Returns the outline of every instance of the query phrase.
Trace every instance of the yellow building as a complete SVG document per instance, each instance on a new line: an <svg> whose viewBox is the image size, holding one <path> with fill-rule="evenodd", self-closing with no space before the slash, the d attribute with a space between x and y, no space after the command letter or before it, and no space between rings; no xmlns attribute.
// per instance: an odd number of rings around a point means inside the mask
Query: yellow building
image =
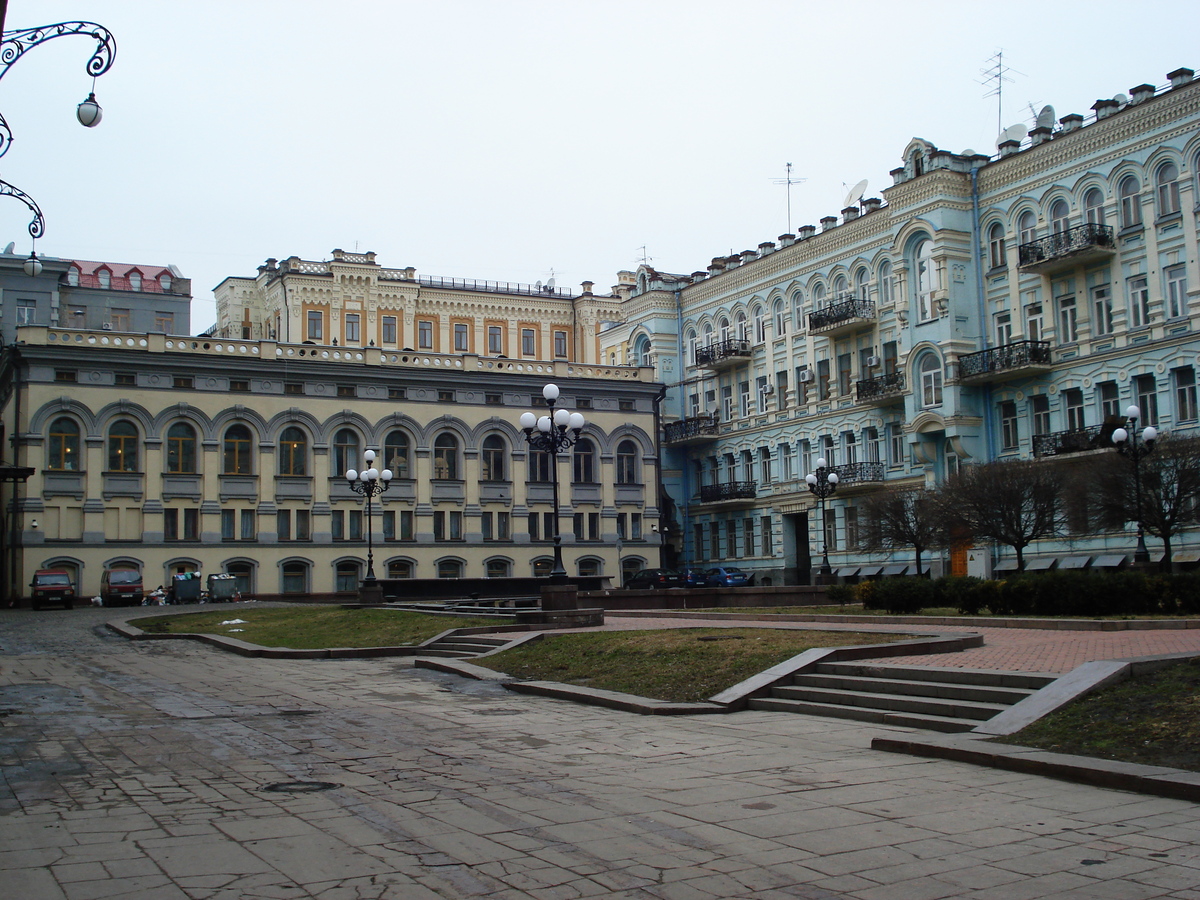
<svg viewBox="0 0 1200 900"><path fill-rule="evenodd" d="M578 444L559 463L561 530L568 573L611 575L659 562L656 421L662 391L649 368L574 363L563 359L499 359L474 352L442 353L362 346L106 332L33 326L20 328L0 367L1 415L9 463L35 470L24 485L4 484L4 583L9 593L26 594L34 570L50 567L72 570L83 597L95 596L106 567L137 567L149 589L181 571L232 572L247 593L262 597L354 591L365 569L367 510L343 477L347 469L361 469L364 450L377 450L396 476L372 507L375 572L380 578L491 577L548 573L555 525L548 458L529 451L518 422L521 412L545 410L541 387L551 381L561 387L560 406L583 413L587 421ZM296 296L286 318L302 322L318 304L300 284L281 277L276 283ZM321 308L345 329L349 299ZM386 306L363 298L374 335ZM451 304L438 319L441 342L454 318ZM541 333L552 345L555 326L552 316ZM417 303L409 325L423 320Z"/></svg>

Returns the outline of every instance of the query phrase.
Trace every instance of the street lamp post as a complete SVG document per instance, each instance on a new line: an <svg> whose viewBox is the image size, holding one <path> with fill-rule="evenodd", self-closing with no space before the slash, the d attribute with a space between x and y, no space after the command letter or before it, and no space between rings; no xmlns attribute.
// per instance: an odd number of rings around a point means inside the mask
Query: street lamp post
<svg viewBox="0 0 1200 900"><path fill-rule="evenodd" d="M83 35L95 39L98 45L85 67L92 80L108 71L114 61L116 50L115 40L110 32L99 24L83 21L65 22L25 29L2 32L7 4L3 2L0 6L0 79L30 49L54 38L71 35ZM19 188L0 179L0 196L12 196L26 205L35 217L27 228L34 241L44 233L45 221L42 211L34 199ZM103 110L96 101L94 91L77 107L76 113L79 123L89 128L99 124ZM7 152L13 140L12 132L6 121L0 115L0 157ZM41 272L41 264L33 252L25 267L27 274L34 276Z"/></svg>
<svg viewBox="0 0 1200 900"><path fill-rule="evenodd" d="M567 584L567 575L562 559L559 515L558 454L574 445L578 440L585 421L583 414L554 406L561 392L553 383L544 386L542 393L549 413L540 417L532 412L524 412L519 419L530 449L547 454L550 464L554 529L554 562L550 577L550 584Z"/></svg>
<svg viewBox="0 0 1200 900"><path fill-rule="evenodd" d="M360 472L350 469L346 471L345 477L351 490L364 496L366 501L366 524L368 551L366 575L362 583L363 595L376 593L378 589L377 582L373 567L373 543L372 510L373 499L388 490L393 474L391 470L384 468L381 473L373 464L376 457L375 451L367 450L363 456L368 468Z"/></svg>
<svg viewBox="0 0 1200 900"><path fill-rule="evenodd" d="M1138 442L1137 423L1140 417L1140 408L1136 405L1131 405L1126 409L1127 427L1117 427L1112 434L1112 440L1118 451L1132 461L1134 472L1136 509L1138 536L1134 559L1135 564L1148 564L1150 559L1144 538L1144 525L1140 470L1141 460L1153 452L1155 442L1158 436L1157 429L1152 426L1146 426L1141 433L1141 447Z"/></svg>
<svg viewBox="0 0 1200 900"><path fill-rule="evenodd" d="M816 471L807 475L805 480L811 493L818 498L819 506L819 526L821 530L823 554L820 573L822 582L827 582L831 575L831 570L828 558L828 543L825 528L825 499L835 493L839 478L837 473L827 467L827 461L823 458L818 458Z"/></svg>

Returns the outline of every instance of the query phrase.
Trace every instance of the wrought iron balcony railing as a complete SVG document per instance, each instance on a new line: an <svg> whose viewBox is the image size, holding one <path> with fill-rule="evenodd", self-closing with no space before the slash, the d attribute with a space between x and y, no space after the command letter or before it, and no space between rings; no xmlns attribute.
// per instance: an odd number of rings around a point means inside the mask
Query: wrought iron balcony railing
<svg viewBox="0 0 1200 900"><path fill-rule="evenodd" d="M1041 269L1052 265L1057 261L1099 251L1106 255L1116 250L1113 227L1088 222L1018 246L1018 266L1023 268Z"/></svg>
<svg viewBox="0 0 1200 900"><path fill-rule="evenodd" d="M831 328L844 324L852 324L864 320L873 321L875 317L875 306L874 302L851 297L809 314L809 327L813 332Z"/></svg>
<svg viewBox="0 0 1200 900"><path fill-rule="evenodd" d="M731 338L716 342L696 349L696 365L702 367L711 367L732 364L747 359L751 356L751 347L749 339Z"/></svg>
<svg viewBox="0 0 1200 900"><path fill-rule="evenodd" d="M1089 426L1083 428L1033 436L1033 446L1035 457L1056 456L1112 447L1111 435L1116 426L1112 424Z"/></svg>
<svg viewBox="0 0 1200 900"><path fill-rule="evenodd" d="M716 414L693 417L670 423L664 424L664 442L668 444L676 444L686 442L695 442L710 438L715 438L719 432L719 420Z"/></svg>
<svg viewBox="0 0 1200 900"><path fill-rule="evenodd" d="M700 486L700 502L705 503L744 499L754 499L757 495L757 482L749 481L747 482L731 482Z"/></svg>
<svg viewBox="0 0 1200 900"><path fill-rule="evenodd" d="M856 382L856 397L858 402L874 402L896 398L903 395L905 385L903 373L898 372L884 374L873 378Z"/></svg>
<svg viewBox="0 0 1200 900"><path fill-rule="evenodd" d="M880 462L857 462L833 466L832 471L837 473L839 487L865 483L882 482L885 477L885 465Z"/></svg>
<svg viewBox="0 0 1200 900"><path fill-rule="evenodd" d="M1049 341L1034 341L1025 340L1014 342L974 353L964 355L959 358L960 377L964 379L1032 367L1045 367L1051 364L1051 347Z"/></svg>

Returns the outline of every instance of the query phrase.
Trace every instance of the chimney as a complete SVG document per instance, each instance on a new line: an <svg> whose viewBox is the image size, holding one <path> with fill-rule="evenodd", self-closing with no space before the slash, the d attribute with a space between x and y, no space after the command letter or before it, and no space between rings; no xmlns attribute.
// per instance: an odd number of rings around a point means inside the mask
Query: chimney
<svg viewBox="0 0 1200 900"><path fill-rule="evenodd" d="M905 181L905 167L898 167L898 168L891 170L889 174L893 177L893 185L897 185Z"/></svg>
<svg viewBox="0 0 1200 900"><path fill-rule="evenodd" d="M581 283L582 291L583 295L591 295L593 290L594 282L590 281L585 281Z"/></svg>
<svg viewBox="0 0 1200 900"><path fill-rule="evenodd" d="M1020 142L1014 139L1009 139L999 143L998 148L1000 157L1003 158L1010 156L1018 152L1020 148Z"/></svg>
<svg viewBox="0 0 1200 900"><path fill-rule="evenodd" d="M775 251L776 247L775 242L763 242L758 245L758 253L759 257L765 256Z"/></svg>
<svg viewBox="0 0 1200 900"><path fill-rule="evenodd" d="M852 221L860 216L858 205L847 207L841 210L843 221L848 222Z"/></svg>
<svg viewBox="0 0 1200 900"><path fill-rule="evenodd" d="M708 269L709 275L716 275L723 271L725 267L723 258L713 258Z"/></svg>
<svg viewBox="0 0 1200 900"><path fill-rule="evenodd" d="M816 232L816 227L811 225L800 226L798 233L799 240L805 240L813 236Z"/></svg>
<svg viewBox="0 0 1200 900"><path fill-rule="evenodd" d="M794 244L796 240L796 235L788 233L779 236L778 238L781 250Z"/></svg>
<svg viewBox="0 0 1200 900"><path fill-rule="evenodd" d="M1150 84L1141 84L1130 89L1130 104L1138 104L1153 97L1155 93L1155 86Z"/></svg>
<svg viewBox="0 0 1200 900"><path fill-rule="evenodd" d="M1095 112L1097 120L1106 118L1118 111L1119 105L1117 101L1113 99L1103 99L1096 101L1092 108Z"/></svg>
<svg viewBox="0 0 1200 900"><path fill-rule="evenodd" d="M1033 128L1029 132L1029 136L1033 147L1050 140L1052 136L1052 128L1049 126L1041 126Z"/></svg>
<svg viewBox="0 0 1200 900"><path fill-rule="evenodd" d="M869 198L863 201L864 213L870 213L878 210L882 207L882 202L881 198Z"/></svg>
<svg viewBox="0 0 1200 900"><path fill-rule="evenodd" d="M1178 88L1187 85L1192 81L1195 74L1194 70L1186 68L1180 68L1166 75L1170 80L1172 88Z"/></svg>
<svg viewBox="0 0 1200 900"><path fill-rule="evenodd" d="M743 250L740 255L743 263L748 263L756 259L758 256L757 252L753 250Z"/></svg>
<svg viewBox="0 0 1200 900"><path fill-rule="evenodd" d="M708 277L708 272L704 271L696 271L691 274L691 278L693 283L698 282Z"/></svg>
<svg viewBox="0 0 1200 900"><path fill-rule="evenodd" d="M1079 114L1070 114L1059 119L1063 133L1070 133L1082 127L1083 123L1083 116ZM1153 88L1150 89L1153 93Z"/></svg>
<svg viewBox="0 0 1200 900"><path fill-rule="evenodd" d="M837 216L827 216L821 218L820 221L822 227L821 229L823 233L837 226Z"/></svg>

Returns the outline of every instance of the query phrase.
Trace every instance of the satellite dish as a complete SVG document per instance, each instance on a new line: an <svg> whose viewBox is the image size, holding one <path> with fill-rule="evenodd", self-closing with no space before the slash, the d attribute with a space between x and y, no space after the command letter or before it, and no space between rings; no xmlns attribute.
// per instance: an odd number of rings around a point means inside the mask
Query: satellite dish
<svg viewBox="0 0 1200 900"><path fill-rule="evenodd" d="M1124 93L1118 93L1113 98L1122 108L1128 105L1129 99Z"/></svg>
<svg viewBox="0 0 1200 900"><path fill-rule="evenodd" d="M536 290L540 291L542 287L542 282L538 279L535 286Z"/></svg>
<svg viewBox="0 0 1200 900"><path fill-rule="evenodd" d="M546 287L552 290L555 286L555 278L550 278L546 283Z"/></svg>
<svg viewBox="0 0 1200 900"><path fill-rule="evenodd" d="M1056 120L1056 116L1054 108L1050 105L1045 105L1038 115L1036 121L1036 127L1053 127Z"/></svg>
<svg viewBox="0 0 1200 900"><path fill-rule="evenodd" d="M1007 136L1006 140L1015 140L1019 142L1023 141L1028 134L1028 129L1023 123L1018 123L1006 128L1005 133Z"/></svg>
<svg viewBox="0 0 1200 900"><path fill-rule="evenodd" d="M843 205L845 207L849 207L858 203L864 194L868 184L867 180L863 179L854 186L848 193L845 198Z"/></svg>
<svg viewBox="0 0 1200 900"><path fill-rule="evenodd" d="M5 254L8 255L14 254L15 250L15 242L10 242L7 246L4 251Z"/></svg>

